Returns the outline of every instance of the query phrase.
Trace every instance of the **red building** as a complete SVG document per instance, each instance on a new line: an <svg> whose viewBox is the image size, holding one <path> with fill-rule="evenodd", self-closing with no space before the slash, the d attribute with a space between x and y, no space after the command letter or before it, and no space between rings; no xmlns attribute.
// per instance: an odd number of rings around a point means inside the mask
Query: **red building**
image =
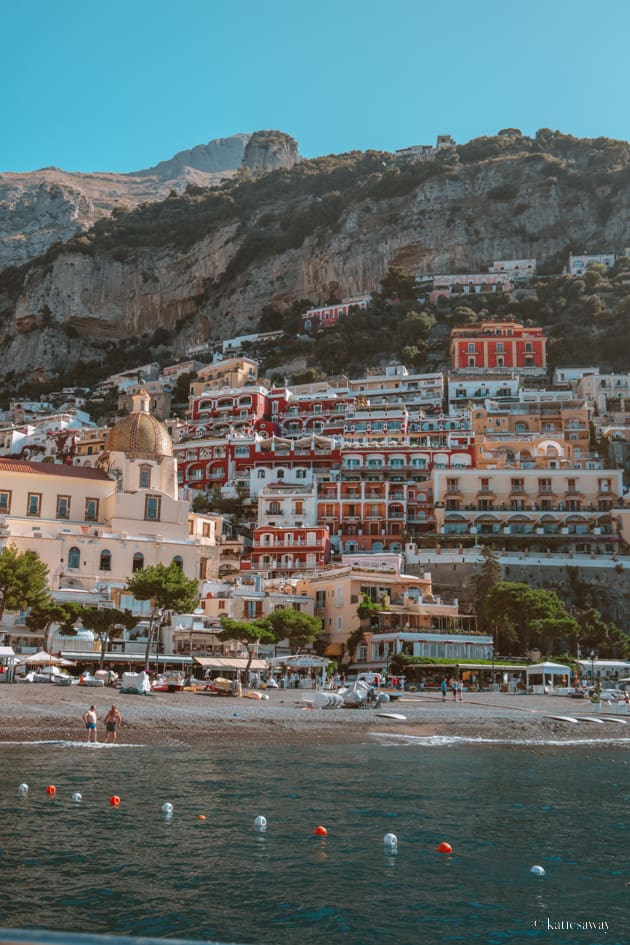
<svg viewBox="0 0 630 945"><path fill-rule="evenodd" d="M452 370L469 372L477 370L494 371L522 370L528 373L545 373L547 365L546 354L546 341L541 327L526 327L519 323L511 321L503 322L482 322L481 326L457 327L452 330L450 353Z"/></svg>
<svg viewBox="0 0 630 945"><path fill-rule="evenodd" d="M324 476L340 469L341 453L338 442L326 437L310 436L297 440L292 440L270 436L235 436L182 441L173 447L178 461L178 476L179 486L210 492L214 487L237 481L248 484L250 471L266 469L291 470L303 469Z"/></svg>
<svg viewBox="0 0 630 945"><path fill-rule="evenodd" d="M328 529L320 526L298 527L288 527L282 528L265 525L254 529L251 556L251 570L268 572L271 578L321 568L330 561L330 545ZM243 569L248 569L245 561Z"/></svg>
<svg viewBox="0 0 630 945"><path fill-rule="evenodd" d="M323 330L331 327L342 317L348 314L351 309L366 309L371 299L371 295L363 295L342 300L338 303L311 309L300 316L304 332Z"/></svg>

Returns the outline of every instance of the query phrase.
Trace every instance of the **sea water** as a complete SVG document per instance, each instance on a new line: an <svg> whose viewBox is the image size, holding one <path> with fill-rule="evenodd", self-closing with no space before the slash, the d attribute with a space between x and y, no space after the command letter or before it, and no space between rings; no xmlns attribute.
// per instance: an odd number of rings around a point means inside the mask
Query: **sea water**
<svg viewBox="0 0 630 945"><path fill-rule="evenodd" d="M220 744L209 750L51 743L0 746L0 927L235 942L247 945L349 945L441 943L621 943L630 941L630 745L626 742L510 746L435 739L372 738L352 746L324 743L285 745L279 742L258 747ZM397 848L383 844L387 832L398 836ZM259 814L268 820L264 833L253 824ZM452 845L451 855L436 852L441 841ZM28 796L17 796L22 781L29 785ZM531 874L533 864L544 867L544 877ZM164 803L173 804L172 817L161 812ZM325 838L313 835L319 825L328 829ZM109 803L113 795L121 797L118 808ZM45 794L48 784L56 787L55 796Z"/></svg>

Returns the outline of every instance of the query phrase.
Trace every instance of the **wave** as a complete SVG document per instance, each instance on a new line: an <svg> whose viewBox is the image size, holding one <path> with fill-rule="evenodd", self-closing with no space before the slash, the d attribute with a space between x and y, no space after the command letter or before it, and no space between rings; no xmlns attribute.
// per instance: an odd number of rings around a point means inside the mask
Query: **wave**
<svg viewBox="0 0 630 945"><path fill-rule="evenodd" d="M8 740L0 742L4 746L48 746L68 748L79 748L93 750L104 749L108 750L123 749L134 749L147 747L146 745L130 743L118 743L92 742L62 739L55 740Z"/></svg>
<svg viewBox="0 0 630 945"><path fill-rule="evenodd" d="M401 744L416 745L420 747L446 747L460 745L482 744L508 746L549 747L581 746L588 745L626 746L630 745L630 737L622 738L590 738L568 739L530 738L495 738L468 736L451 736L443 735L417 736L406 734L373 732L368 734L374 738Z"/></svg>

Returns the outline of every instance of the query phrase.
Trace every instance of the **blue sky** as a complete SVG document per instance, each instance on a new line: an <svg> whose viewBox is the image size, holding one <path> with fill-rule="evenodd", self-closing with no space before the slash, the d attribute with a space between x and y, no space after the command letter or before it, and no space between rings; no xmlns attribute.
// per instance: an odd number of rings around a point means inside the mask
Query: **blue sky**
<svg viewBox="0 0 630 945"><path fill-rule="evenodd" d="M0 103L4 129L0 141L0 171L26 171L53 164L68 170L130 171L150 166L181 150L220 136L274 127L295 136L305 157L368 148L391 150L413 144L433 142L438 133L450 133L460 142L510 126L531 134L543 126L580 136L630 139L630 71L627 67L630 5L626 0L608 0L595 6L585 0L502 0L434 0L266 0L19 0L3 0L2 11L3 50L0 59Z"/></svg>

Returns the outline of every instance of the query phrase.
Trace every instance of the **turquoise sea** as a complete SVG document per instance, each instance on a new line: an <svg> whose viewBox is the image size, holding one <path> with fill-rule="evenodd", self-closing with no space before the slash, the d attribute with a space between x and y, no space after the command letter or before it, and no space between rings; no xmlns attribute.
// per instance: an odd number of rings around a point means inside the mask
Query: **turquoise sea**
<svg viewBox="0 0 630 945"><path fill-rule="evenodd" d="M539 746L372 738L357 745L266 745L260 748L219 745L210 751L55 743L2 745L0 773L0 927L233 942L245 945L417 945L423 943L619 943L630 941L630 743ZM383 845L387 832L398 836L396 850ZM254 829L256 815L267 817L266 832ZM435 852L442 840L452 844L452 855ZM329 830L325 839L313 835L318 824ZM164 802L174 805L171 818L161 812ZM28 796L17 796L21 782L29 784ZM533 864L544 867L544 877L531 874ZM110 807L110 796L120 795L120 807ZM56 785L55 797L45 795L48 784Z"/></svg>

